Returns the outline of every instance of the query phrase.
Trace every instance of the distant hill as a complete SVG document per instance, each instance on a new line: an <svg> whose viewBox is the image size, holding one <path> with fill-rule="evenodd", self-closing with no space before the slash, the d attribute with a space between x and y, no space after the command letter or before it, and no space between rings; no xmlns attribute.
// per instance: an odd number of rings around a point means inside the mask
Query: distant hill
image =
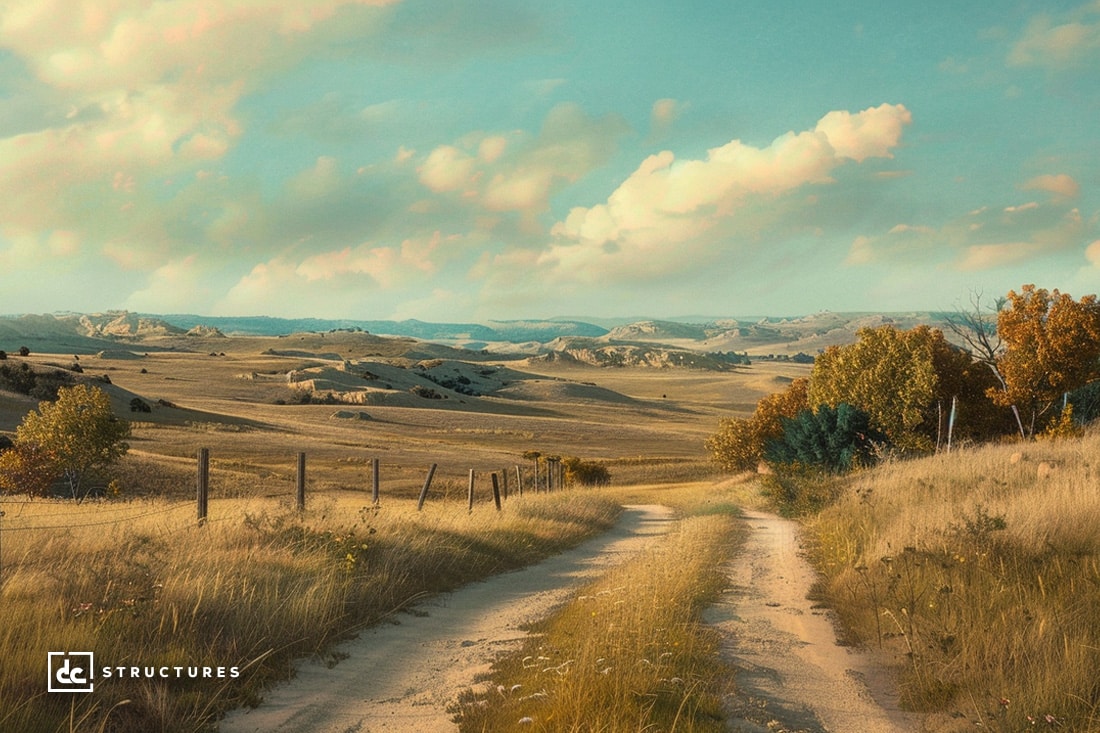
<svg viewBox="0 0 1100 733"><path fill-rule="evenodd" d="M889 324L904 330L921 323L943 328L944 314L926 312L904 313L835 313L826 311L793 318L720 318L698 323L651 319L605 327L581 319L514 320L479 323L430 323L417 320L289 319L266 317L213 317L182 314L159 315L115 311L104 313L0 316L0 349L12 352L26 344L32 351L90 353L140 342L142 350L190 348L187 343L225 336L281 337L295 334L347 332L414 339L407 350L417 358L473 358L507 358L542 357L600 366L690 367L722 370L740 365L745 355L754 358L784 358L800 354L812 356L829 346L855 342L859 328Z"/></svg>
<svg viewBox="0 0 1100 733"><path fill-rule="evenodd" d="M539 320L489 321L485 324L467 323L431 323L413 319L401 321L384 320L328 319L287 319L262 316L248 317L214 317L185 314L155 316L185 331L201 326L216 328L224 334L241 335L279 336L292 333L340 330L361 330L380 335L390 335L437 341L521 342L528 341L548 341L561 336L601 336L608 331L603 328L584 322Z"/></svg>

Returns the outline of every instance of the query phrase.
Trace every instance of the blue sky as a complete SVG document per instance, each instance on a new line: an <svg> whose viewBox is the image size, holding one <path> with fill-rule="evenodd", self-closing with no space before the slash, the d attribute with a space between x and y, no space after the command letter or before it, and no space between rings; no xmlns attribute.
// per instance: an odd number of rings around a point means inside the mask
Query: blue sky
<svg viewBox="0 0 1100 733"><path fill-rule="evenodd" d="M556 316L794 315L818 311L945 309L1031 282L1080 296L1100 288L1100 0L1088 2L649 2L434 2L407 0L6 0L0 7L0 313L125 309L158 313L477 320Z"/></svg>

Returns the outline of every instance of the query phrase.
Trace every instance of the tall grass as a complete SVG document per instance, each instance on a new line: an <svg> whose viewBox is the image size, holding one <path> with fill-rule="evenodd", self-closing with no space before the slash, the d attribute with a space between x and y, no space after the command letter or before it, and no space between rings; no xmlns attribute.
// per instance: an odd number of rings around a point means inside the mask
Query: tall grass
<svg viewBox="0 0 1100 733"><path fill-rule="evenodd" d="M317 499L304 515L274 501L246 500L219 502L219 520L195 527L192 504L174 505L159 501L74 505L44 501L4 503L0 595L0 731L196 731L210 729L223 709L257 701L266 683L289 676L294 657L324 653L329 643L361 626L375 622L424 594L448 590L468 581L539 560L611 525L619 510L618 504L593 493L566 492L507 501L503 513L482 506L467 514L464 504L436 502L418 513L411 502L389 501L380 509L364 506L362 499ZM98 679L94 694L46 694L47 651L92 651L98 666L182 666L239 667L240 677L204 680Z"/></svg>
<svg viewBox="0 0 1100 733"><path fill-rule="evenodd" d="M901 661L903 701L913 708L953 715L960 725L1012 732L1036 725L1083 731L1100 730L1100 461L1100 432L1083 438L976 448L916 461L891 463L853 477L837 502L810 522L816 561L825 575L825 593L859 641L895 651Z"/></svg>
<svg viewBox="0 0 1100 733"><path fill-rule="evenodd" d="M622 733L629 731L724 731L721 699L731 674L720 665L715 633L700 622L701 610L722 590L725 580L720 567L733 551L738 535L732 515L720 513L684 519L660 544L605 574L550 618L535 624L523 648L496 661L487 690L468 694L455 710L461 731L535 730Z"/></svg>

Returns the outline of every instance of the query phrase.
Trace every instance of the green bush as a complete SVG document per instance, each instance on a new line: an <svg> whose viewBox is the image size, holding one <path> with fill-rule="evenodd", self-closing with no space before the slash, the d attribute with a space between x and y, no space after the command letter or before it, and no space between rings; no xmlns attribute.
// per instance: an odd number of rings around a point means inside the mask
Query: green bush
<svg viewBox="0 0 1100 733"><path fill-rule="evenodd" d="M886 436L871 427L871 418L867 413L847 403L842 403L834 408L823 404L815 410L804 410L794 418L782 418L783 432L782 437L768 441L765 448L765 458L770 462L780 464L798 464L818 467L834 473L842 473L854 467L870 465L875 462L877 446L886 443Z"/></svg>

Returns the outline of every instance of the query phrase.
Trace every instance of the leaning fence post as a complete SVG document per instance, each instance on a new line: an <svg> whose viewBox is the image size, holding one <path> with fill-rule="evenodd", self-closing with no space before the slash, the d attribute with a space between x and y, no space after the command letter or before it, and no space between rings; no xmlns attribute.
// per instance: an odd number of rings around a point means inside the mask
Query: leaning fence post
<svg viewBox="0 0 1100 733"><path fill-rule="evenodd" d="M471 468L469 471L468 496L468 511L472 512L474 503L475 472L475 470Z"/></svg>
<svg viewBox="0 0 1100 733"><path fill-rule="evenodd" d="M209 448L200 448L198 456L197 491L197 520L200 525L204 524L207 518L208 512L209 468Z"/></svg>
<svg viewBox="0 0 1100 733"><path fill-rule="evenodd" d="M372 458L372 503L376 505L379 504L380 498L380 479L379 458Z"/></svg>
<svg viewBox="0 0 1100 733"><path fill-rule="evenodd" d="M502 497L505 501L508 499L509 489L508 474L506 468L499 473L501 473L502 491Z"/></svg>
<svg viewBox="0 0 1100 733"><path fill-rule="evenodd" d="M437 467L437 464L433 463L430 468L424 484L419 496L417 510L421 511L427 496L431 482Z"/></svg>
<svg viewBox="0 0 1100 733"><path fill-rule="evenodd" d="M306 462L306 454L300 451L297 455L297 475L296 498L297 511L304 511L305 507Z"/></svg>
<svg viewBox="0 0 1100 733"><path fill-rule="evenodd" d="M492 489L495 505L498 512L502 510L501 500L501 496L499 487L497 474L494 471L491 475Z"/></svg>

